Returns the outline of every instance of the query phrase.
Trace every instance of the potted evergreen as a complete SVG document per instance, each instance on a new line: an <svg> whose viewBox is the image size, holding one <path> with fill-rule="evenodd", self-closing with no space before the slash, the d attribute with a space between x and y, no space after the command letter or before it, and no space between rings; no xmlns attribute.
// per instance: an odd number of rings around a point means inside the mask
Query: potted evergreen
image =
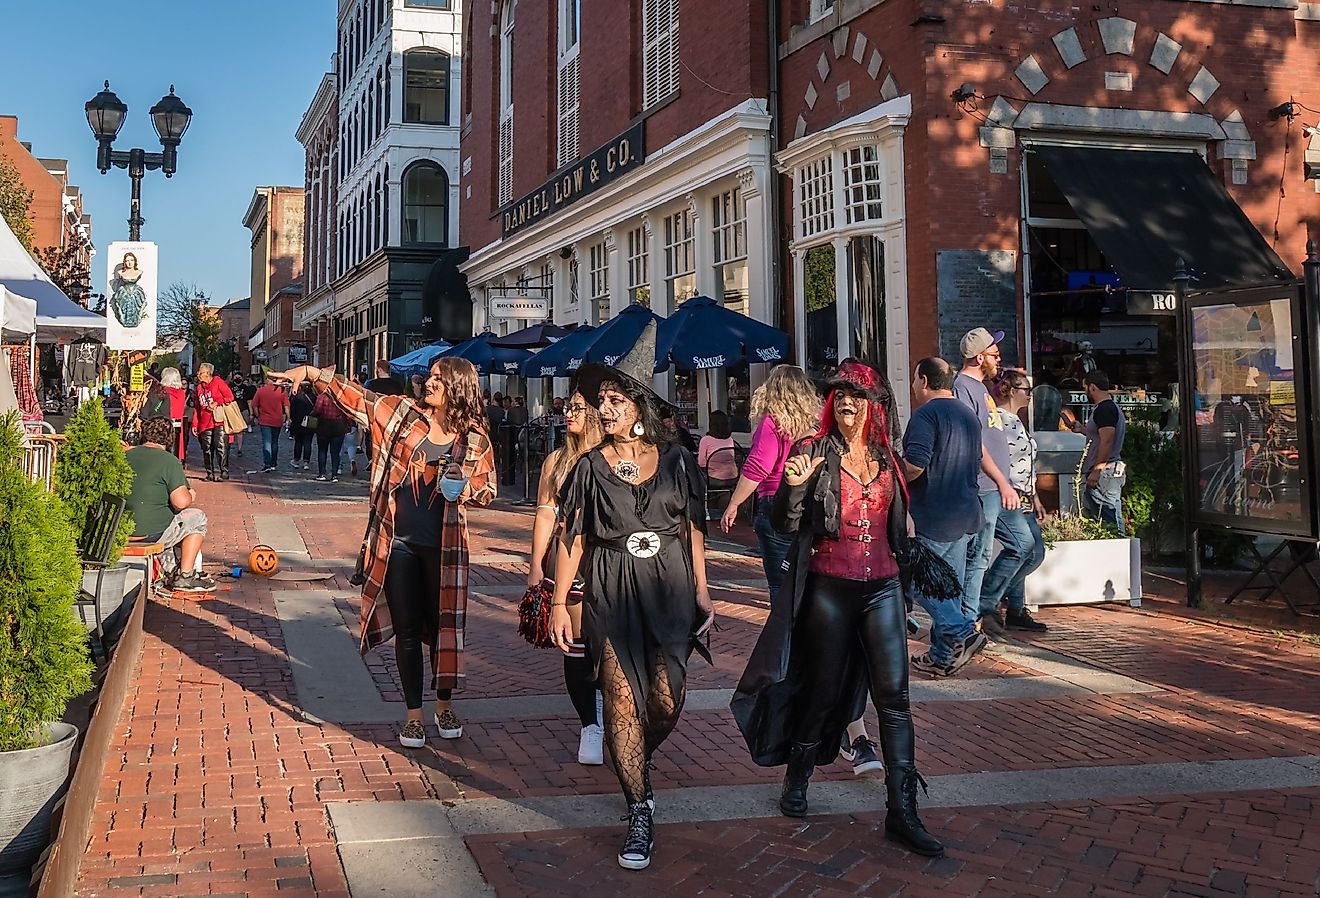
<svg viewBox="0 0 1320 898"><path fill-rule="evenodd" d="M0 875L30 868L49 841L51 811L67 781L77 728L60 721L68 702L91 689L91 666L87 650L87 635L72 611L81 575L75 536L60 500L26 478L22 466L22 446L15 413L0 418Z"/></svg>
<svg viewBox="0 0 1320 898"><path fill-rule="evenodd" d="M1057 515L1046 518L1041 525L1042 536L1047 548L1041 566L1027 578L1025 586L1026 603L1033 608L1045 605L1080 604L1126 600L1133 607L1140 607L1142 595L1141 574L1141 540L1123 536L1105 522L1077 515ZM1071 480L1076 509L1083 507L1081 497L1084 481L1080 463Z"/></svg>
<svg viewBox="0 0 1320 898"><path fill-rule="evenodd" d="M81 405L71 417L65 430L65 439L59 450L56 461L54 489L66 512L76 540L85 524L88 511L107 493L127 498L132 488L133 472L127 462L120 434L105 417L102 401L99 397ZM121 607L126 590L129 566L117 563L134 529L130 514L125 512L101 584L101 606L107 618ZM96 573L83 575L83 588L90 593L96 589Z"/></svg>

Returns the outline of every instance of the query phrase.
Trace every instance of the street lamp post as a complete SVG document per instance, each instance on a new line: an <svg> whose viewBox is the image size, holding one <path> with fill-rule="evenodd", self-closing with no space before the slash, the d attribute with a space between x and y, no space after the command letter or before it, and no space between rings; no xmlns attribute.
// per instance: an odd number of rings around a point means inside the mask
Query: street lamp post
<svg viewBox="0 0 1320 898"><path fill-rule="evenodd" d="M107 79L102 90L85 104L86 117L98 143L97 168L104 174L114 167L127 169L131 182L131 214L129 220L129 240L139 241L141 226L145 222L140 213L141 181L146 171L160 169L168 179L177 169L177 147L190 123L192 112L174 93L174 88L151 108L149 113L163 148L162 153L149 153L138 147L127 151L112 150L112 144L126 118L128 107L111 91Z"/></svg>

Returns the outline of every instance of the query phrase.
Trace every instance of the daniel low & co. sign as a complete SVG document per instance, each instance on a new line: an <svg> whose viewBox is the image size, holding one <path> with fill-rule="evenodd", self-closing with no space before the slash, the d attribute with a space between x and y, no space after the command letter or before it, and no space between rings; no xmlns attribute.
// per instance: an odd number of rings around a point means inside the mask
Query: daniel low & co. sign
<svg viewBox="0 0 1320 898"><path fill-rule="evenodd" d="M540 187L507 207L502 213L503 236L507 238L522 229L553 214L604 186L643 163L645 156L643 122L639 122L622 134L597 149L574 165L555 175Z"/></svg>

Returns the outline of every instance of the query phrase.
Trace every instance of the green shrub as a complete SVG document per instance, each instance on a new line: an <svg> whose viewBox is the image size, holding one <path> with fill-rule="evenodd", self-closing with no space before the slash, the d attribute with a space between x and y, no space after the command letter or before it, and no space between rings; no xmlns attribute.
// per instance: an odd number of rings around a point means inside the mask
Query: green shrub
<svg viewBox="0 0 1320 898"><path fill-rule="evenodd" d="M0 418L0 752L34 747L42 724L60 719L69 701L91 689L91 666L87 649L88 635L72 608L81 584L81 566L77 556L75 531L70 530L67 513L57 497L27 479L22 468L22 447L15 413Z"/></svg>
<svg viewBox="0 0 1320 898"><path fill-rule="evenodd" d="M88 511L106 493L126 498L132 489L133 473L125 457L125 451L118 431L111 427L105 416L101 399L97 398L81 405L70 419L65 431L65 441L58 451L55 474L55 491L68 513L75 537L82 532ZM110 558L111 563L118 560L134 529L130 514L125 513Z"/></svg>
<svg viewBox="0 0 1320 898"><path fill-rule="evenodd" d="M1108 524L1097 519L1074 515L1052 515L1045 518L1040 525L1043 541L1047 547L1053 547L1057 542L1064 541L1099 540L1123 538L1118 532Z"/></svg>

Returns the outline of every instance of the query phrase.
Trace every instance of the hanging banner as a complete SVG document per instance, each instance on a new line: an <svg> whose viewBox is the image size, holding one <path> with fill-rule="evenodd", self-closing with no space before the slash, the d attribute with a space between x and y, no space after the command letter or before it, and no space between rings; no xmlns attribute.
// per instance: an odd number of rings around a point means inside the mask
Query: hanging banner
<svg viewBox="0 0 1320 898"><path fill-rule="evenodd" d="M106 345L113 350L151 350L156 344L157 310L157 245L149 242L120 241L111 243L107 249L107 316Z"/></svg>

